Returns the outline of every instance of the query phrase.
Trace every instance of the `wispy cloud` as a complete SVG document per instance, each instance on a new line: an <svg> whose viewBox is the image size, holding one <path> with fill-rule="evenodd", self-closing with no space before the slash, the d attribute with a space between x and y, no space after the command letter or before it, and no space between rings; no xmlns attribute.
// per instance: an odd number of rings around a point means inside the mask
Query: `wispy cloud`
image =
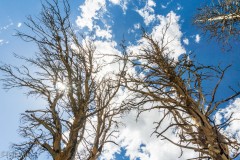
<svg viewBox="0 0 240 160"><path fill-rule="evenodd" d="M126 10L128 9L127 5L128 5L129 0L109 0L112 4L117 5L119 5L122 9L124 14L126 14Z"/></svg>
<svg viewBox="0 0 240 160"><path fill-rule="evenodd" d="M0 39L0 46L5 45L3 44L8 44L10 42L2 39Z"/></svg>
<svg viewBox="0 0 240 160"><path fill-rule="evenodd" d="M148 25L156 19L154 12L154 8L156 5L156 4L153 0L149 0L145 3L147 4L142 8L141 9L137 9L136 12L140 14L139 15L143 17L144 21L145 24Z"/></svg>
<svg viewBox="0 0 240 160"><path fill-rule="evenodd" d="M182 10L183 8L178 2L177 6L177 10Z"/></svg>
<svg viewBox="0 0 240 160"><path fill-rule="evenodd" d="M161 4L161 8L165 9L171 4L173 0L171 0L165 4Z"/></svg>
<svg viewBox="0 0 240 160"><path fill-rule="evenodd" d="M0 39L0 45L2 45L4 41L5 40Z"/></svg>
<svg viewBox="0 0 240 160"><path fill-rule="evenodd" d="M95 30L96 36L103 39L107 39L107 40L112 38L112 32L110 28L110 26L106 29L102 29L98 26L95 26Z"/></svg>
<svg viewBox="0 0 240 160"><path fill-rule="evenodd" d="M10 22L10 23L2 27L0 27L0 32L2 30L6 30L11 26L13 25L13 22Z"/></svg>

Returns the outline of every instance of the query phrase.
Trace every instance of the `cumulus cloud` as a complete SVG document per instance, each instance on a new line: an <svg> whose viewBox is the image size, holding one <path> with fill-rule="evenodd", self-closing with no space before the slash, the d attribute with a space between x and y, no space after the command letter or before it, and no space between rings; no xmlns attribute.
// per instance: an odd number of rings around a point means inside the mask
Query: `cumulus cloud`
<svg viewBox="0 0 240 160"><path fill-rule="evenodd" d="M177 14L172 11L165 16L160 15L156 15L157 18L159 22L160 23L154 26L156 27L153 27L151 32L150 34L153 38L155 40L159 42L163 37L163 30L165 30L167 26L167 29L165 35L164 41L164 45L170 43L168 46L169 51L171 51L170 55L169 56L177 60L180 55L186 53L186 51L182 45L181 42L182 34L180 26L178 23L180 19L180 16L176 15ZM143 39L138 40L138 45L130 46L129 48L132 52L136 54L141 50L142 46L146 45L148 44L145 39L141 38Z"/></svg>
<svg viewBox="0 0 240 160"><path fill-rule="evenodd" d="M179 24L180 16L176 15L177 14L171 11L165 16L160 15L156 15L157 18L159 22L160 23L154 26L156 27L153 27L151 32L150 34L153 38L155 40L159 42L163 37L163 30L167 28L165 35L164 41L164 45L168 43L170 43L168 46L169 51L171 51L170 55L169 56L177 60L180 55L186 53L186 51L182 45L181 42L182 34L181 29ZM138 41L138 45L130 46L129 48L134 54L138 54L142 47L143 46L148 44L144 38L143 38L139 40Z"/></svg>
<svg viewBox="0 0 240 160"><path fill-rule="evenodd" d="M103 68L100 69L102 70L98 73L101 78L108 76L112 76L115 74L112 74L118 72L121 68L119 63L113 63L113 62L116 57L114 56L118 55L118 57L121 53L120 51L116 49L117 43L114 41L95 41L94 43L96 47L95 56L95 58L98 64L104 64Z"/></svg>
<svg viewBox="0 0 240 160"><path fill-rule="evenodd" d="M181 42L182 35L181 28L179 24L180 16L179 16L175 13L172 11L165 16L158 15L157 18L159 19L160 23L161 24L157 25L153 28L153 32L151 34L153 37L154 38L158 41L163 38L162 35L162 31L165 26L166 28L166 25L170 25L169 26L166 32L165 39L165 44L169 42L169 40L171 44L168 46L169 50L171 50L173 51L171 56L176 59L182 54L187 52L186 51L182 45Z"/></svg>
<svg viewBox="0 0 240 160"><path fill-rule="evenodd" d="M92 0L85 0L84 4L79 7L81 12L80 16L78 16L76 21L77 25L81 28L87 27L88 29L88 30L92 31L94 27L95 21L96 20L103 19L103 15L107 12L107 4L106 0L100 0L96 1ZM128 0L109 0L112 4L117 5L119 5L122 9L125 14L127 9Z"/></svg>
<svg viewBox="0 0 240 160"><path fill-rule="evenodd" d="M112 39L113 35L112 31L111 26L112 25L108 24L108 20L104 19L103 17L107 15L107 10L109 6L109 5L106 4L106 0L101 0L97 2L96 2L92 0L86 0L84 4L80 6L81 14L82 15L78 16L76 21L77 25L81 28L87 27L91 33L94 33L92 38L95 39L94 44L96 48L94 55L94 59L95 59L97 64L101 64L102 67L100 71L97 76L100 80L104 77L111 76L115 71L119 71L121 67L119 63L111 63L114 61L115 55L119 55L122 53L116 49L117 47L117 43ZM128 2L125 0L110 0L110 2L115 4L117 5L121 5L125 2ZM99 26L98 21L101 17L101 23L104 23L104 25Z"/></svg>
<svg viewBox="0 0 240 160"><path fill-rule="evenodd" d="M128 115L123 118L123 122L127 125L120 127L120 136L117 142L121 147L114 146L113 144L106 144L106 148L111 150L107 152L107 155L103 154L101 159L109 159L107 160L114 159L113 153L120 152L120 147L125 148L126 152L125 156L129 156L130 160L134 160L138 158L141 160L151 159L152 160L157 160L161 159L168 160L174 160L182 154L179 148L171 143L157 138L155 134L153 134L153 129L157 126L152 122L157 122L162 115L162 113L155 110L148 112L144 112L136 121L137 112L131 111ZM196 156L196 153L194 151L184 150L183 156L178 159L183 160ZM166 136L172 140L177 141L178 139L172 132L171 130L166 132ZM166 127L169 122L163 122L162 128ZM110 149L113 148L113 151ZM170 116L169 119L170 121Z"/></svg>
<svg viewBox="0 0 240 160"><path fill-rule="evenodd" d="M106 10L106 1L104 0L100 0L96 1L92 0L86 0L83 5L80 6L81 14L82 15L78 16L76 21L77 25L81 28L87 27L91 32L93 28L93 23L94 19L99 19L101 16Z"/></svg>
<svg viewBox="0 0 240 160"><path fill-rule="evenodd" d="M95 39L94 44L96 48L94 55L97 63L102 65L101 71L97 75L99 79L100 79L107 76L113 75L114 71L119 71L121 67L119 63L113 63L111 62L115 59L114 55L118 55L122 54L116 49L117 47L117 43L112 39L113 35L111 28L111 25L108 24L108 20L104 19L104 16L106 16L108 11L107 10L109 6L109 5L106 4L106 0L100 0L96 2L92 0L86 0L84 4L80 6L81 14L82 15L78 16L76 21L77 25L81 28L87 27L90 32L94 33L92 38ZM123 5L128 0L113 0L109 2L116 4L117 5ZM104 23L104 25L99 26L98 22L101 17L101 23Z"/></svg>
<svg viewBox="0 0 240 160"><path fill-rule="evenodd" d="M199 43L201 38L199 34L196 34L195 38L195 42L198 43Z"/></svg>
<svg viewBox="0 0 240 160"><path fill-rule="evenodd" d="M103 40L108 40L112 39L112 34L111 25L108 24L108 22L110 17L111 16L107 15L107 7L106 0L101 0L95 3L95 1L91 0L86 0L84 4L83 4L79 7L80 9L81 14L77 17L76 24L82 29L86 27L90 32L95 33L94 36ZM98 22L100 22L100 20L103 25L100 26ZM114 1L114 3L117 3L117 1ZM106 15L109 18L105 18Z"/></svg>

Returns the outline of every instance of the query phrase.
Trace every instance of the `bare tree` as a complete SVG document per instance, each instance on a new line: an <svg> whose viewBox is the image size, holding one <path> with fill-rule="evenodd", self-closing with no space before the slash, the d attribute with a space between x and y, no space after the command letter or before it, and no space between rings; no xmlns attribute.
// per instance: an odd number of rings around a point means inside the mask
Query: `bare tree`
<svg viewBox="0 0 240 160"><path fill-rule="evenodd" d="M33 110L28 110L22 114L20 133L26 140L24 143L13 145L14 150L19 153L18 159L26 159L35 153L40 154L44 152L49 154L55 160L66 160L81 159L96 160L102 151L105 143L112 142L112 136L116 136L115 132L117 131L118 122L115 120L121 115L121 110L114 101L119 90L121 75L111 76L105 76L99 78L98 74L105 65L99 63L96 58L96 49L93 40L79 36L75 32L70 21L70 8L67 0L60 1L54 0L51 2L46 1L42 6L41 16L36 20L29 17L29 23L25 23L32 32L29 34L19 32L16 34L26 41L35 42L39 49L34 58L28 58L20 56L15 56L25 61L29 65L24 65L20 68L9 65L4 65L0 67L0 71L6 75L2 79L5 89L18 88L28 88L27 95L33 95L39 97L46 102L46 106ZM31 71L28 66L34 67Z"/></svg>
<svg viewBox="0 0 240 160"><path fill-rule="evenodd" d="M205 66L197 63L189 59L188 55L182 55L178 60L170 57L174 52L169 49L170 41L166 34L169 24L162 30L162 38L158 41L152 38L152 36L145 33L143 35L143 41L146 41L141 46L141 50L137 53L129 51L128 54L124 54L123 59L128 59L129 64L136 69L136 73L127 72L125 78L125 86L134 96L125 101L125 104L139 111L139 115L140 117L142 112L153 110L160 110L163 114L160 121L155 123L157 124L154 133L156 136L168 141L178 146L182 149L189 149L199 153L199 156L192 159L204 159L225 160L233 159L239 155L239 150L240 144L236 141L236 137L228 137L222 133L222 129L235 119L230 118L220 124L215 124L214 114L220 107L224 103L240 95L240 92L233 90L233 95L218 101L216 95L225 73L229 66L223 69L219 67ZM166 132L170 130L179 138L179 141L174 141L167 136ZM209 88L204 88L204 84L208 84L210 80L217 80L216 86L211 89ZM165 119L169 123L165 129L161 127ZM168 117L171 117L169 122Z"/></svg>
<svg viewBox="0 0 240 160"><path fill-rule="evenodd" d="M219 42L228 43L229 39L232 38L238 39L240 32L239 24L240 20L240 14L239 7L240 9L240 4L238 0L213 0L211 4L200 8L195 18L194 23L202 29L205 33L209 32L211 37L212 38L216 38Z"/></svg>

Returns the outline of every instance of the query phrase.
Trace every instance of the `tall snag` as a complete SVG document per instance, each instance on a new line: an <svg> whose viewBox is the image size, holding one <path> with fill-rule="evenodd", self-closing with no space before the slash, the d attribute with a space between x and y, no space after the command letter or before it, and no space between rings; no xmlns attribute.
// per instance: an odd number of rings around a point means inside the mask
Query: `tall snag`
<svg viewBox="0 0 240 160"><path fill-rule="evenodd" d="M135 73L127 72L125 78L125 86L135 97L125 101L125 104L139 111L139 113L151 110L157 110L162 111L163 115L157 125L154 132L157 136L174 144L182 148L193 150L199 153L199 155L196 159L211 158L215 160L227 160L234 159L234 157L238 156L240 144L234 139L236 137L228 137L222 134L221 130L228 125L234 119L230 118L221 124L215 124L214 115L219 109L222 104L231 100L240 95L240 92L233 90L234 94L231 96L218 101L216 96L221 82L228 67L224 68L200 65L189 59L188 55L183 55L178 59L171 58L171 55L175 53L168 48L172 41L167 37L166 33L169 27L169 23L162 31L162 37L158 42L149 35L145 33L143 35L143 40L147 43L142 43L140 53L130 52L130 51L126 53L123 59L127 59L129 64L136 69ZM166 136L166 131L173 129L174 134L179 138L179 141L174 141ZM218 81L215 87L210 91L210 87L206 88L206 84L210 82L209 80L216 80ZM166 128L162 128L163 124L164 120L168 122ZM171 117L169 122L169 117Z"/></svg>

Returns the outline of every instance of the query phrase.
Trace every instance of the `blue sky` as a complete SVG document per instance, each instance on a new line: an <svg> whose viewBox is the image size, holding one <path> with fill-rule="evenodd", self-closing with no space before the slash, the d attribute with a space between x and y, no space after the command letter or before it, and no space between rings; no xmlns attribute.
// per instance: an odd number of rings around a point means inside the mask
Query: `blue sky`
<svg viewBox="0 0 240 160"><path fill-rule="evenodd" d="M239 43L235 42L231 42L233 47L231 51L227 52L222 50L222 46L213 40L209 40L207 36L202 35L199 29L192 25L192 20L196 11L205 1L183 0L163 0L159 1L117 0L101 0L97 2L89 0L70 0L72 21L75 27L81 31L86 32L92 31L98 33L98 38L103 41L113 42L117 43L114 47L118 48L117 44L119 44L124 37L129 44L135 45L140 37L139 25L143 27L151 34L152 28L159 25L161 20L167 20L166 16L171 12L172 18L178 18L172 32L178 34L178 42L174 47L180 52L194 52L197 61L207 65L219 65L226 66L232 63L232 67L228 71L221 87L221 91L218 95L218 98L231 94L230 90L227 89L229 85L236 87L239 81L240 63ZM37 16L41 9L41 0L26 0L22 1L16 0L1 0L0 3L0 62L8 63L18 65L24 62L15 59L12 53L16 53L20 55L29 56L33 56L37 49L33 44L24 42L17 37L13 36L17 30L26 31L24 24L27 20L26 15ZM41 106L43 102L37 100L33 97L26 97L23 90L14 89L7 92L0 87L0 127L2 131L0 133L0 152L7 151L10 143L20 141L17 131L19 123L20 114L30 107L36 107ZM120 154L116 155L115 159L122 160L131 158L133 160L137 156L142 154L133 152L142 148L150 148L155 142L149 138L141 136L148 136L152 128L145 128L149 131L144 135L133 126L144 127L139 124L135 124L134 120L127 117L125 121L130 123L128 130L125 130L124 133L134 133L138 136L146 139L141 142L137 142L133 139L127 139L121 147L126 147L126 151L122 148ZM171 160L178 156L179 150L175 153L170 153L166 151L166 157L160 157L155 159L167 160ZM142 144L148 141L150 145L135 147L127 144L130 143ZM153 14L155 19L149 20L148 18ZM162 149L156 146L155 151L158 152ZM160 20L155 20L157 16L161 16ZM147 124L148 119L142 119ZM237 107L238 103L231 102ZM206 87L210 87L210 84L206 84ZM172 146L167 144L165 148ZM151 117L149 114L144 116Z"/></svg>

